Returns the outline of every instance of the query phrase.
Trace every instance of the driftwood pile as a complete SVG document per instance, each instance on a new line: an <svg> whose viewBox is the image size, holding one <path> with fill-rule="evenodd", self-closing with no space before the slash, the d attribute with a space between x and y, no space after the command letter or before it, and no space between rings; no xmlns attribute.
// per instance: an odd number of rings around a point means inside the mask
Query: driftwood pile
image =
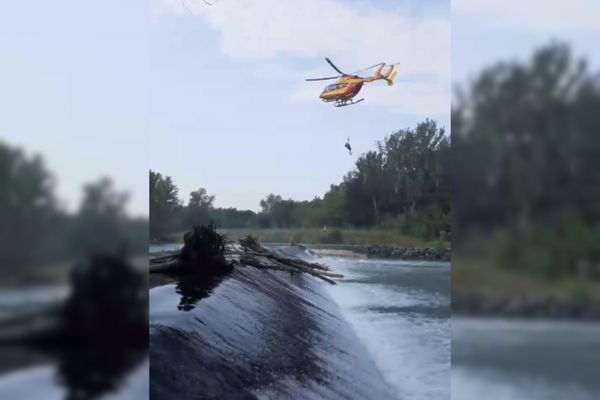
<svg viewBox="0 0 600 400"><path fill-rule="evenodd" d="M286 257L264 248L257 239L248 235L237 242L227 242L223 236L217 233L213 224L206 227L194 227L193 231L186 233L184 237L184 245L181 250L168 252L163 255L150 259L150 273L156 272L177 274L184 273L221 274L229 272L234 266L250 266L258 268L285 271L293 273L307 273L331 284L335 284L334 278L343 278L343 275L331 272L326 265L310 262L297 258Z"/></svg>
<svg viewBox="0 0 600 400"><path fill-rule="evenodd" d="M232 264L228 262L225 258L226 241L224 236L217 233L214 224L211 223L207 226L194 226L192 231L188 232L184 235L184 244L180 251L169 252L165 252L165 255L150 259L150 273L158 272L178 274L187 273L199 273L209 275L218 275L230 272L232 268Z"/></svg>
<svg viewBox="0 0 600 400"><path fill-rule="evenodd" d="M308 262L297 258L293 258L285 257L268 250L262 246L258 240L249 235L239 240L240 249L232 247L227 250L229 255L237 256L237 262L241 264L255 266L253 267L294 272L302 272L310 274L331 284L336 284L331 278L343 278L343 275L331 272L328 266L317 263Z"/></svg>

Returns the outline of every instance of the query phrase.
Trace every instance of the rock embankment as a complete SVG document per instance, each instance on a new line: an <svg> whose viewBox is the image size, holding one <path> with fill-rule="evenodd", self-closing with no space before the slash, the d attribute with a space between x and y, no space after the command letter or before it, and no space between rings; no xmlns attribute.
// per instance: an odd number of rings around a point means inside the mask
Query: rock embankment
<svg viewBox="0 0 600 400"><path fill-rule="evenodd" d="M450 261L451 257L451 253L449 249L445 249L425 247L421 248L409 247L385 246L369 246L365 248L367 257L372 258L382 258L397 259L416 260L439 261Z"/></svg>
<svg viewBox="0 0 600 400"><path fill-rule="evenodd" d="M539 318L600 320L600 305L585 301L569 301L550 296L523 295L514 296L486 293L468 292L470 293L453 292L452 297L452 312L458 314L482 316Z"/></svg>

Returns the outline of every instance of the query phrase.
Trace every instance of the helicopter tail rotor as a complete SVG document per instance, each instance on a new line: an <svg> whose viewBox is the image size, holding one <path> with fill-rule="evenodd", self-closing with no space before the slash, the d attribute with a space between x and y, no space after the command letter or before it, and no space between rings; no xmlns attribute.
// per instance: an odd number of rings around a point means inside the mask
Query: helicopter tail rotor
<svg viewBox="0 0 600 400"><path fill-rule="evenodd" d="M397 75L397 70L396 65L398 65L398 63L394 63L396 64L384 64L377 70L376 74L375 74L377 78L386 80L389 86L392 86Z"/></svg>
<svg viewBox="0 0 600 400"><path fill-rule="evenodd" d="M386 79L384 80L386 80L389 86L392 86L396 77L397 73L397 70L394 66L393 69Z"/></svg>

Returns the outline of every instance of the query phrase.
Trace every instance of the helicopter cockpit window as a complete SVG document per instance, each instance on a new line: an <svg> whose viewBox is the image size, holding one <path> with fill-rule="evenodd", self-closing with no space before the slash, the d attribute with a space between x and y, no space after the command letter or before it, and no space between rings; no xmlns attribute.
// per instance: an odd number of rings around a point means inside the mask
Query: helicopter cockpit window
<svg viewBox="0 0 600 400"><path fill-rule="evenodd" d="M347 85L343 84L331 84L327 86L326 86L324 90L325 91L330 91L340 89L342 89Z"/></svg>

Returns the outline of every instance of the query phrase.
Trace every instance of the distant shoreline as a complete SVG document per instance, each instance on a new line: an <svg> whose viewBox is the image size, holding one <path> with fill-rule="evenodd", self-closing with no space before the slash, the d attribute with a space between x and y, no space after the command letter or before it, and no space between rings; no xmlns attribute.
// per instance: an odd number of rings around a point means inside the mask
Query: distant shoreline
<svg viewBox="0 0 600 400"><path fill-rule="evenodd" d="M561 299L555 296L533 294L516 296L477 292L452 292L452 314L461 316L480 317L522 318L533 319L572 320L591 321L600 321L600 304L590 302Z"/></svg>
<svg viewBox="0 0 600 400"><path fill-rule="evenodd" d="M333 229L326 230L315 228L259 229L241 229L220 229L219 232L223 234L230 240L236 241L246 235L251 235L258 238L264 245L289 245L290 243L301 244L315 250L322 255L346 257L361 257L377 259L415 260L430 261L451 261L451 243L446 240L427 240L416 237L404 235L392 230L376 229ZM158 245L168 243L178 243L182 242L183 232L169 234L166 240L161 241L153 240L151 244Z"/></svg>
<svg viewBox="0 0 600 400"><path fill-rule="evenodd" d="M237 229L218 229L223 234L230 240L236 241L246 235L251 235L259 239L262 243L274 245L296 243L310 247L346 250L372 258L439 260L450 261L451 244L449 240L435 239L430 240L403 234L393 230L381 229L330 228L326 230L319 228L271 228L267 229L253 228L239 228ZM178 243L182 242L183 232L170 233L164 240L152 240L151 244Z"/></svg>
<svg viewBox="0 0 600 400"><path fill-rule="evenodd" d="M600 284L574 277L552 280L533 274L501 267L488 259L482 260L456 259L452 271L452 314L479 317L523 318L565 320L600 320L600 298L598 290Z"/></svg>

